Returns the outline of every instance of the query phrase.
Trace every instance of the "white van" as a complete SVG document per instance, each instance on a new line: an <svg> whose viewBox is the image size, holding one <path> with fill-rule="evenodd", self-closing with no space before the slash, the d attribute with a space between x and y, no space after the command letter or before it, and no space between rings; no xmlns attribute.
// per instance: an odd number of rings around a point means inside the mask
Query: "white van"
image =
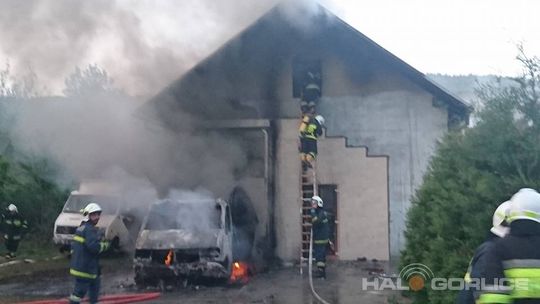
<svg viewBox="0 0 540 304"><path fill-rule="evenodd" d="M85 193L81 193L78 191L72 191L65 204L62 211L56 219L54 227L53 241L59 248L61 252L69 250L70 244L76 229L80 226L84 218L81 211L88 203L96 203L100 205L103 210L99 221L97 225L103 238L112 242L111 247L116 250L127 251L133 247L133 242L130 236L129 229L134 220L127 216L121 214L121 208L124 204L120 198L113 195L100 195Z"/></svg>

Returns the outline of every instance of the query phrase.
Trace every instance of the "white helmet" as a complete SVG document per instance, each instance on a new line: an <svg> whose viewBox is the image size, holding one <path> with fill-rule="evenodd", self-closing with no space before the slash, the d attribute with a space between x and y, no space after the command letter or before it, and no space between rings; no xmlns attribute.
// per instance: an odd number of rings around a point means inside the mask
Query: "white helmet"
<svg viewBox="0 0 540 304"><path fill-rule="evenodd" d="M18 212L18 211L17 207L13 204L11 204L8 206L8 210L11 212Z"/></svg>
<svg viewBox="0 0 540 304"><path fill-rule="evenodd" d="M98 212L102 212L102 209L98 204L94 203L90 203L82 210L83 215L88 215L92 213Z"/></svg>
<svg viewBox="0 0 540 304"><path fill-rule="evenodd" d="M516 193L512 196L511 200L511 205L510 220L513 221L518 219L522 219L531 220L540 223L540 193L533 189L527 188L522 188Z"/></svg>
<svg viewBox="0 0 540 304"><path fill-rule="evenodd" d="M490 230L492 233L500 237L504 237L509 231L509 227L501 225L506 221L508 222L508 218L510 213L511 203L510 201L505 201L497 207L493 215L492 222L492 227Z"/></svg>
<svg viewBox="0 0 540 304"><path fill-rule="evenodd" d="M315 117L315 121L316 119L320 125L324 125L325 124L325 120L323 116L321 115L316 115Z"/></svg>
<svg viewBox="0 0 540 304"><path fill-rule="evenodd" d="M312 199L312 201L316 201L317 202L317 206L321 208L323 207L323 199L322 201L321 197L317 196L313 196Z"/></svg>

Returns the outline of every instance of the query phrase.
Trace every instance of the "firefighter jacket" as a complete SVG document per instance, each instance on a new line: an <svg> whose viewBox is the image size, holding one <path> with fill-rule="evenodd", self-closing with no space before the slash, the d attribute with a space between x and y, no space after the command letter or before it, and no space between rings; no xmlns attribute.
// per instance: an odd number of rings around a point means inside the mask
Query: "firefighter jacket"
<svg viewBox="0 0 540 304"><path fill-rule="evenodd" d="M0 220L1 222L2 230L4 233L4 238L7 240L21 240L22 236L28 229L28 224L26 220L17 212L13 213L7 210L2 216Z"/></svg>
<svg viewBox="0 0 540 304"><path fill-rule="evenodd" d="M98 228L93 225L89 220L77 228L72 243L72 255L70 269L70 274L78 278L95 279L99 276L100 272L99 267L99 254L108 249L109 243L105 241L100 241L99 237Z"/></svg>
<svg viewBox="0 0 540 304"><path fill-rule="evenodd" d="M302 122L299 129L300 137L302 139L310 139L317 140L318 137L322 135L322 128L318 121L315 118L308 115L304 115L302 119Z"/></svg>
<svg viewBox="0 0 540 304"><path fill-rule="evenodd" d="M486 256L487 252L491 251L494 246L495 242L499 237L491 232L489 232L487 237L485 241L475 250L473 257L470 262L464 279L466 288L462 289L459 294L457 299L456 304L475 304L475 302L478 298L480 294L478 289L471 283L471 279L480 279L485 277L486 271Z"/></svg>
<svg viewBox="0 0 540 304"><path fill-rule="evenodd" d="M479 299L476 303L512 303L517 304L540 303L540 223L530 220L519 219L511 222L510 227L510 234L496 241L491 250L487 252L485 265L486 269L486 279L485 284L482 288Z"/></svg>
<svg viewBox="0 0 540 304"><path fill-rule="evenodd" d="M315 244L328 244L330 234L329 227L329 222L327 212L320 208L311 209L311 217L312 227L313 239Z"/></svg>

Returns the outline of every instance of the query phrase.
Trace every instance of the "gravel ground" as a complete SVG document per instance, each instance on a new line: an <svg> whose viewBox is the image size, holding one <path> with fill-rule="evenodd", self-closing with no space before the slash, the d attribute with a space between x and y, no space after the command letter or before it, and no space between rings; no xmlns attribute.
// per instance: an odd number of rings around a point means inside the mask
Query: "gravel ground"
<svg viewBox="0 0 540 304"><path fill-rule="evenodd" d="M300 275L298 267L291 266L272 269L263 273L259 273L250 278L248 284L241 286L232 286L212 284L187 285L165 291L159 299L150 301L153 303L183 303L188 304L203 303L207 304L216 303L229 303L233 304L262 303L283 304L318 303L311 294L306 268L303 275ZM333 304L362 303L370 304L403 303L410 303L410 301L400 296L399 292L387 290L383 291L367 290L362 289L362 278L372 278L371 269L388 269L385 264L369 262L333 262L328 267L326 280L314 279L315 289L324 299ZM13 277L0 281L0 303L14 303L25 300L49 299L66 297L72 290L72 280L67 273L68 263L66 259L65 268L54 271L23 272ZM103 260L102 294L129 293L142 292L134 286L130 258L116 258ZM18 264L10 267L31 267L23 264ZM1 271L9 271L9 267L5 267Z"/></svg>

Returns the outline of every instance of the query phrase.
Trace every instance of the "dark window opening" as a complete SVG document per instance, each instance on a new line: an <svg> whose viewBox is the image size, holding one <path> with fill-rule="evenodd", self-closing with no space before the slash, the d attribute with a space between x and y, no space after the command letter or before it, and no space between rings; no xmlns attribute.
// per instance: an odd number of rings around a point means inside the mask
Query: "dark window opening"
<svg viewBox="0 0 540 304"><path fill-rule="evenodd" d="M308 83L313 82L320 88L322 95L322 80L321 65L321 61L316 59L312 59L296 58L293 62L292 70L293 84L293 98L301 98L303 89L305 88Z"/></svg>

